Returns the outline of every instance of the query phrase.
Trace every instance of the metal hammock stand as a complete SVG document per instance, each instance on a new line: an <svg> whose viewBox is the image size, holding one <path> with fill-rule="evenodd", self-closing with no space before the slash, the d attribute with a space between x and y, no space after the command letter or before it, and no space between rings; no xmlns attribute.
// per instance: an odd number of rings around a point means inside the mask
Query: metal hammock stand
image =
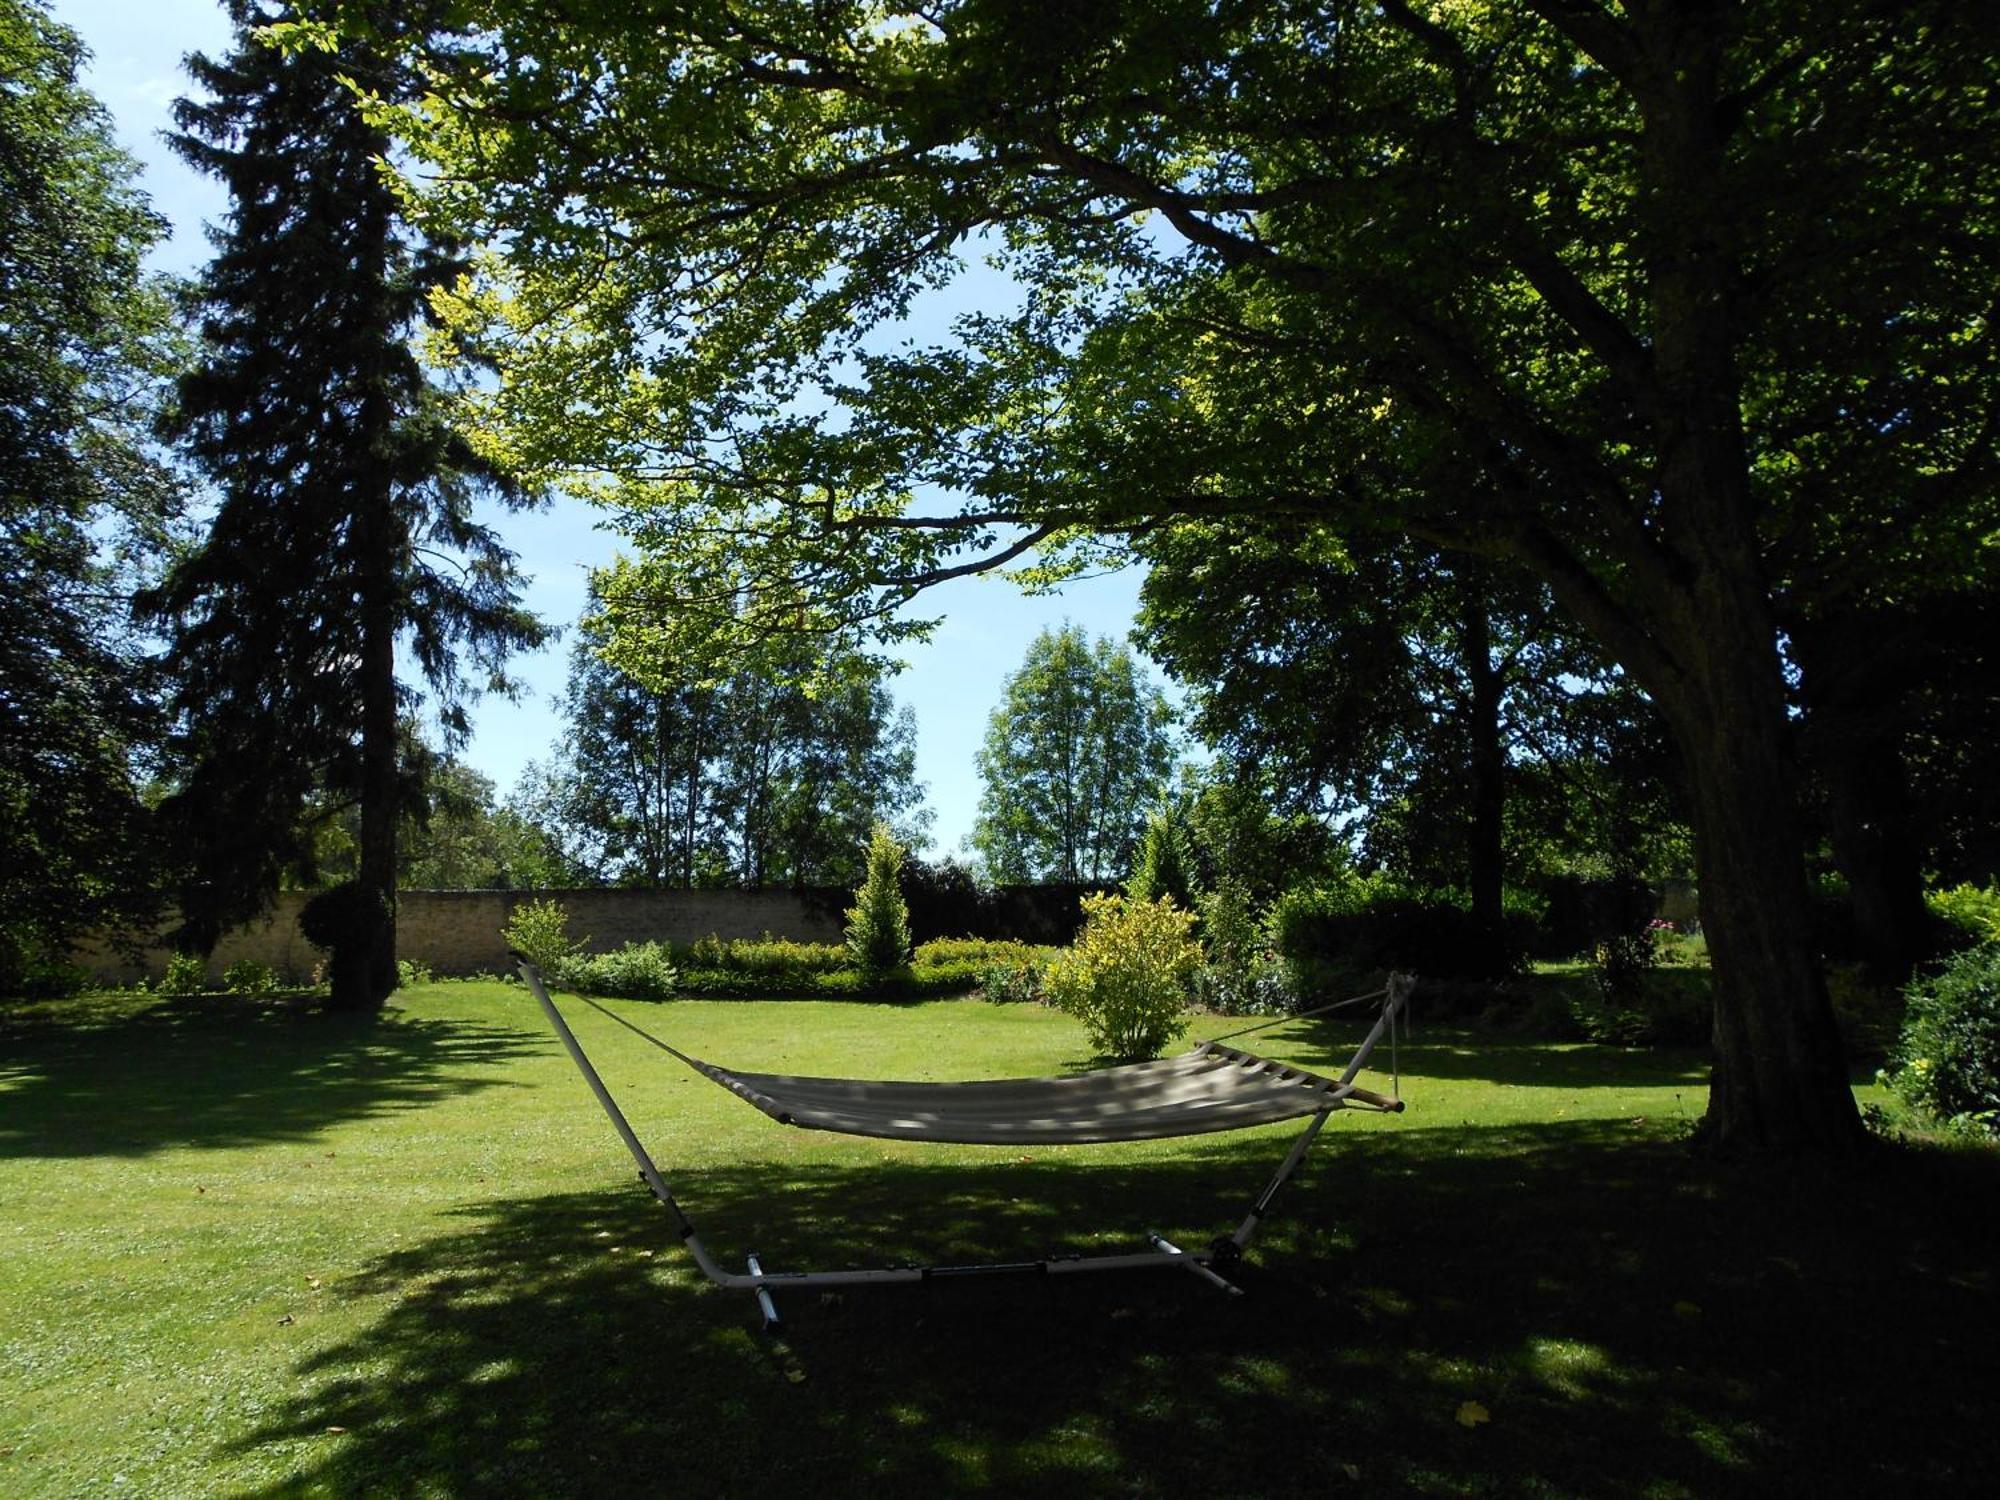
<svg viewBox="0 0 2000 1500"><path fill-rule="evenodd" d="M1238 1262L1258 1226L1334 1111L1351 1108L1401 1113L1395 1035L1414 979L1392 974L1382 990L1264 1022L1200 1044L1180 1057L1064 1077L969 1083L904 1083L739 1073L695 1059L585 996L584 1003L781 1121L795 1126L894 1138L1017 1144L1149 1139L1235 1128L1310 1115L1308 1123L1233 1233L1216 1237L1205 1251L1187 1251L1153 1232L1147 1250L1122 1254L1053 1256L1037 1261L816 1271L766 1271L755 1253L747 1257L747 1272L731 1272L716 1263L553 1001L536 966L517 954L520 974L635 1162L644 1182L672 1217L696 1265L715 1286L754 1293L768 1329L778 1322L772 1291L930 1282L955 1277L1021 1274L1051 1275L1165 1269L1189 1272L1232 1296L1242 1291L1222 1275ZM1221 1044L1284 1022L1380 1000L1380 1013L1339 1079L1330 1079ZM1388 1096L1357 1086L1355 1079L1385 1036L1390 1044L1396 1093Z"/></svg>

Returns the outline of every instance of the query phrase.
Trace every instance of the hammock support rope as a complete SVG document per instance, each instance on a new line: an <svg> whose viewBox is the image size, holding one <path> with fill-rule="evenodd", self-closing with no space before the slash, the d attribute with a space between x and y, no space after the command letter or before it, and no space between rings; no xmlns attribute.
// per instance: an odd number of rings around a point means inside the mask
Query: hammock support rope
<svg viewBox="0 0 2000 1500"><path fill-rule="evenodd" d="M785 1124L861 1135L1000 1143L1146 1139L1233 1128L1310 1114L1310 1120L1235 1230L1201 1251L1187 1251L1154 1232L1147 1250L1121 1254L1052 1256L1036 1261L815 1271L767 1271L754 1253L740 1274L717 1264L550 995L536 965L516 954L521 976L703 1274L718 1287L754 1293L767 1328L779 1321L771 1292L927 1282L955 1277L1018 1274L1054 1275L1163 1269L1188 1272L1233 1296L1241 1291L1221 1274L1236 1262L1334 1110L1353 1108L1399 1113L1402 1101L1359 1087L1354 1081L1385 1034L1393 1034L1414 980L1392 974L1384 990L1265 1023L1269 1025L1379 999L1381 1012L1341 1076L1332 1080L1209 1040L1177 1058L1069 1077L962 1084L912 1084L738 1073L693 1058L586 996L583 1002Z"/></svg>

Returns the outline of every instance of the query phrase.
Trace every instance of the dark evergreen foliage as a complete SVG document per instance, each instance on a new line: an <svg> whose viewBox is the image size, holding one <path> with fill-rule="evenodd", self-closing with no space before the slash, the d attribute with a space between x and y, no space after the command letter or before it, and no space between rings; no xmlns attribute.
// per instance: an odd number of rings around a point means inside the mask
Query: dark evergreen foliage
<svg viewBox="0 0 2000 1500"><path fill-rule="evenodd" d="M85 53L77 37L37 4L0 0L0 993L15 990L61 958L69 939L95 926L143 917L150 903L145 822L131 759L154 725L137 655L125 627L125 596L134 568L156 545L177 497L169 477L146 451L144 430L171 351L166 298L142 276L141 259L165 228L132 183L136 166L114 143L105 111L76 81Z"/></svg>
<svg viewBox="0 0 2000 1500"><path fill-rule="evenodd" d="M416 798L422 768L398 755L399 721L420 695L396 677L401 655L435 694L447 740L462 733L466 691L497 682L507 652L542 640L542 628L518 606L515 561L473 511L482 493L519 504L522 494L454 426L448 395L430 383L412 345L432 292L460 273L455 247L428 242L406 224L380 166L389 142L356 108L343 74L394 95L403 85L372 50L277 52L252 33L284 13L254 0L234 0L237 45L225 59L190 58L189 69L206 96L177 104L175 150L229 187L232 205L198 292L203 357L182 383L171 431L215 488L219 504L206 540L175 568L150 605L167 627L185 773L163 813L186 860L180 886L185 941L197 948L262 907L285 869L308 856L299 813L315 790L361 807L359 883L382 894L388 916L370 943L367 993L335 999L377 1004L394 986L393 904L397 818Z"/></svg>

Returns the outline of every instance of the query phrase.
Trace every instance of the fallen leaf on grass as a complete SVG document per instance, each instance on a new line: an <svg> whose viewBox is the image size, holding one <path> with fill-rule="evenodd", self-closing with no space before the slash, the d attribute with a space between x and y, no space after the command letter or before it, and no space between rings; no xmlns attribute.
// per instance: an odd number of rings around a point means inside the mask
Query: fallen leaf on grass
<svg viewBox="0 0 2000 1500"><path fill-rule="evenodd" d="M1341 1463L1339 1467L1347 1479L1352 1482L1359 1482L1361 1478L1361 1471L1358 1465L1351 1463Z"/></svg>
<svg viewBox="0 0 2000 1500"><path fill-rule="evenodd" d="M1469 1429L1491 1421L1490 1411L1477 1401L1466 1401L1461 1404L1457 1411L1455 1419L1460 1425Z"/></svg>
<svg viewBox="0 0 2000 1500"><path fill-rule="evenodd" d="M308 1276L306 1279L308 1287L316 1290L320 1288L322 1283L320 1278L316 1276Z"/></svg>
<svg viewBox="0 0 2000 1500"><path fill-rule="evenodd" d="M1690 1301L1682 1300L1674 1302L1672 1310L1677 1316L1684 1319L1691 1319L1699 1317L1702 1311L1700 1306Z"/></svg>

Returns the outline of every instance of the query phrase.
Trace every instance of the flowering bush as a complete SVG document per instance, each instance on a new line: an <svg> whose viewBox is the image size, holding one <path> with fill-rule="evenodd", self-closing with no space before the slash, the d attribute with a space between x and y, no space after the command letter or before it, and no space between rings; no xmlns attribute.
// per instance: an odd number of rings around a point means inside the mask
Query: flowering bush
<svg viewBox="0 0 2000 1500"><path fill-rule="evenodd" d="M1167 900L1150 901L1114 894L1083 897L1085 924L1073 947L1054 959L1045 976L1045 991L1052 1004L1080 1018L1097 1053L1118 1058L1152 1057L1186 1028L1189 985L1202 960L1201 949L1192 936L1194 917Z"/></svg>

